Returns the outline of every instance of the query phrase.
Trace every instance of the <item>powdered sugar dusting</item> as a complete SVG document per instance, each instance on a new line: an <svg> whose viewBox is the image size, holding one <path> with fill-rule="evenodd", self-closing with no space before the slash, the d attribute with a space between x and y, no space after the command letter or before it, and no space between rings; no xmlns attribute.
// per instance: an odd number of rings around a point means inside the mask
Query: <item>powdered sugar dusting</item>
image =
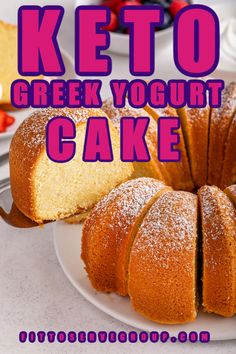
<svg viewBox="0 0 236 354"><path fill-rule="evenodd" d="M172 116L178 116L176 110L173 108L169 106L167 106L163 108L152 108L154 107L150 108L155 111L159 117L163 117L167 116L165 117Z"/></svg>
<svg viewBox="0 0 236 354"><path fill-rule="evenodd" d="M222 127L227 127L236 109L236 83L232 82L230 84L226 86L225 90L223 91L221 107L216 109L212 109L212 118L211 118L215 123L219 123Z"/></svg>
<svg viewBox="0 0 236 354"><path fill-rule="evenodd" d="M125 107L121 108L115 108L113 105L113 98L109 98L103 102L103 104L102 108L111 120L113 124L120 133L120 119L123 117L147 117L150 119L145 139L150 153L152 155L157 159L157 151L155 148L157 145L157 124L155 120L143 109L136 109L130 106L127 99L126 99L125 103Z"/></svg>
<svg viewBox="0 0 236 354"><path fill-rule="evenodd" d="M148 113L143 109L136 109L130 106L127 99L125 99L125 106L122 108L115 108L113 105L113 99L111 98L107 98L103 103L103 104L102 108L111 120L115 127L119 130L120 130L120 119L123 117L149 117Z"/></svg>
<svg viewBox="0 0 236 354"><path fill-rule="evenodd" d="M193 125L196 121L200 121L202 122L205 118L207 114L207 118L208 118L210 109L210 107L208 106L201 108L191 108L186 106L186 109L188 117L188 124Z"/></svg>
<svg viewBox="0 0 236 354"><path fill-rule="evenodd" d="M234 194L236 198L236 184L235 184L233 185L232 185L226 188L233 194L233 196Z"/></svg>
<svg viewBox="0 0 236 354"><path fill-rule="evenodd" d="M45 109L37 110L32 113L20 126L17 131L14 138L16 139L20 139L20 143L24 146L28 148L30 155L36 154L40 148L45 146L46 130L46 125L51 118L58 116L63 117L63 116L71 118L76 124L81 122L85 122L89 117L94 116L104 116L105 114L99 109L91 109L81 108L77 109L69 108L47 108Z"/></svg>
<svg viewBox="0 0 236 354"><path fill-rule="evenodd" d="M101 216L108 212L112 206L112 211L110 225L108 225L109 229L114 232L118 230L120 233L124 234L135 221L137 217L145 206L148 201L158 192L162 189L166 187L163 183L157 180L150 178L142 178L138 178L124 183L115 189L102 199L95 207L93 211L90 219L92 219L93 215L97 215ZM95 225L91 225L91 228L96 227ZM92 228L90 232L93 232Z"/></svg>
<svg viewBox="0 0 236 354"><path fill-rule="evenodd" d="M170 265L178 261L178 256L179 252L192 252L196 240L197 234L196 226L197 222L197 197L191 193L178 191L180 192L169 192L161 196L153 205L146 216L141 226L133 247L132 253L139 257L144 257L144 262L147 254L155 260L155 264L162 268L169 268Z"/></svg>

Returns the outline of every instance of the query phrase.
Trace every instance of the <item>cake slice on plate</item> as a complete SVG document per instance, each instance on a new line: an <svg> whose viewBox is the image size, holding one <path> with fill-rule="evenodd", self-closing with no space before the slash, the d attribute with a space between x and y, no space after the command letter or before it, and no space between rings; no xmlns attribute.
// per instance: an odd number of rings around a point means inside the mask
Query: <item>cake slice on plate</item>
<svg viewBox="0 0 236 354"><path fill-rule="evenodd" d="M0 21L0 85L2 89L2 95L0 95L0 107L4 109L12 109L11 103L10 92L11 85L14 80L22 78L26 80L31 81L36 78L31 76L26 78L19 75L18 71L17 54L17 26L13 25Z"/></svg>
<svg viewBox="0 0 236 354"><path fill-rule="evenodd" d="M108 118L113 154L113 161L109 162L84 162L82 158L84 146L84 141L88 117L104 117L105 113L99 109L68 109L70 108L58 109L50 108L36 111L20 125L13 138L11 143L9 160L10 164L10 175L12 195L15 203L21 212L31 219L40 223L46 220L55 220L64 218L80 212L84 212L92 207L102 197L108 193L116 186L130 177L133 172L133 164L120 161L120 142L119 135ZM72 160L65 163L57 163L50 160L47 155L46 150L46 126L49 120L57 116L63 116L71 118L75 122L76 128L76 153Z"/></svg>

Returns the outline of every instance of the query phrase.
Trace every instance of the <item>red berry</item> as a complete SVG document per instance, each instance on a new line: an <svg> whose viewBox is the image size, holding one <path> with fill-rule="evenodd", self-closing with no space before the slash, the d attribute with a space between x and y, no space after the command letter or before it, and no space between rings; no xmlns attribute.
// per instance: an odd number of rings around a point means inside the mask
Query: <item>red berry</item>
<svg viewBox="0 0 236 354"><path fill-rule="evenodd" d="M189 5L186 1L182 0L175 0L170 4L169 8L169 12L173 18L174 18L179 11L180 10L185 7Z"/></svg>
<svg viewBox="0 0 236 354"><path fill-rule="evenodd" d="M119 4L121 1L122 0L106 0L108 1L104 1L100 4L103 6L107 6L108 7L113 11L115 11L115 9Z"/></svg>
<svg viewBox="0 0 236 354"><path fill-rule="evenodd" d="M115 10L118 15L122 7L127 6L141 6L140 2L136 0L131 1L129 0L127 1L121 2L116 8L116 10Z"/></svg>
<svg viewBox="0 0 236 354"><path fill-rule="evenodd" d="M7 116L5 112L2 110L0 110L0 133L5 132L6 130L6 116Z"/></svg>
<svg viewBox="0 0 236 354"><path fill-rule="evenodd" d="M9 115L6 115L5 122L5 123L7 127L11 125L15 122L15 118Z"/></svg>
<svg viewBox="0 0 236 354"><path fill-rule="evenodd" d="M110 24L106 26L103 26L102 28L109 31L115 31L117 29L118 25L118 20L116 14L113 12L111 12L111 17Z"/></svg>

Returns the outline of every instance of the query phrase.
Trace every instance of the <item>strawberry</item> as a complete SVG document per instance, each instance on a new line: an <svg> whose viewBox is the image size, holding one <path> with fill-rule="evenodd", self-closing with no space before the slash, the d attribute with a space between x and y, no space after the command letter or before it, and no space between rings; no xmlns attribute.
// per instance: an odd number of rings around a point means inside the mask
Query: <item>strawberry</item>
<svg viewBox="0 0 236 354"><path fill-rule="evenodd" d="M6 130L6 116L7 116L5 112L2 110L0 110L0 133L5 132Z"/></svg>
<svg viewBox="0 0 236 354"><path fill-rule="evenodd" d="M5 132L7 127L11 125L15 122L15 118L9 115L4 111L0 109L0 133Z"/></svg>
<svg viewBox="0 0 236 354"><path fill-rule="evenodd" d="M102 6L106 6L110 8L113 12L115 9L121 1L119 0L105 0L107 1L103 1L101 4Z"/></svg>
<svg viewBox="0 0 236 354"><path fill-rule="evenodd" d="M15 122L15 118L9 115L6 115L5 121L6 127L10 126Z"/></svg>
<svg viewBox="0 0 236 354"><path fill-rule="evenodd" d="M179 11L180 10L185 7L189 5L186 1L182 0L174 0L170 5L168 11L169 9L169 12L173 18L176 16Z"/></svg>
<svg viewBox="0 0 236 354"><path fill-rule="evenodd" d="M115 31L118 27L118 20L116 14L113 12L111 12L111 17L110 24L106 26L103 26L102 28L109 31Z"/></svg>

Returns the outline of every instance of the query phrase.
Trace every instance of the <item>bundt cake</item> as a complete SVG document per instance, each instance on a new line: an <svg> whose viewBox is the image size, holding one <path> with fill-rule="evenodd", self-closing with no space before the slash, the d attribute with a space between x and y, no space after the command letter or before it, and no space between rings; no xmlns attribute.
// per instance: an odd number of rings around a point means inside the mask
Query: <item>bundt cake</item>
<svg viewBox="0 0 236 354"><path fill-rule="evenodd" d="M97 204L85 222L83 227L82 250L82 258L84 262L91 282L96 290L110 292L114 291L121 295L127 295L127 276L130 250L135 236L144 216L149 208L157 199L161 194L172 189L157 180L143 177L126 182L114 190Z"/></svg>
<svg viewBox="0 0 236 354"><path fill-rule="evenodd" d="M236 111L236 83L232 82L224 89L222 97L222 103L220 108L213 108L211 114L209 138L208 166L208 184L213 185L220 186L221 182L223 165L224 161L225 145L232 120L234 115ZM232 180L229 184L235 183ZM236 156L233 156L235 160ZM236 139L234 136L234 141Z"/></svg>
<svg viewBox="0 0 236 354"><path fill-rule="evenodd" d="M185 107L177 110L179 114L188 152L193 180L195 186L199 187L207 184L207 169L208 163L207 159L208 153L208 134L209 128L210 108L211 107L207 106L203 108L193 108Z"/></svg>
<svg viewBox="0 0 236 354"><path fill-rule="evenodd" d="M124 108L115 108L113 105L113 98L109 98L103 102L102 108L111 120L113 124L117 129L120 133L120 119L123 117L135 117L133 118L142 117L148 117L150 119L148 128L146 134L146 143L149 151L150 157L150 161L146 162L134 162L134 172L131 178L144 177L150 177L159 179L166 183L170 185L171 181L170 177L164 164L159 161L157 157L157 148L158 144L157 135L157 126L155 120L142 109L136 109L131 107L126 98L126 104Z"/></svg>
<svg viewBox="0 0 236 354"><path fill-rule="evenodd" d="M225 189L224 191L230 199L234 204L236 207L236 184L231 186L230 186Z"/></svg>
<svg viewBox="0 0 236 354"><path fill-rule="evenodd" d="M189 322L195 320L198 312L198 305L201 301L201 287L198 281L198 274L203 266L202 282L204 310L228 317L233 315L236 311L236 275L235 271L236 257L236 211L232 203L225 193L215 186L202 186L197 194L184 191L174 191L167 187L161 182L148 178L140 178L126 182L112 191L99 202L89 215L84 224L82 238L82 256L88 276L92 284L98 291L109 292L115 292L120 295L128 295L135 310L152 321L169 324ZM201 221L198 215L198 198L201 211ZM202 248L199 242L202 233Z"/></svg>
<svg viewBox="0 0 236 354"><path fill-rule="evenodd" d="M201 269L201 258L203 265L203 304L205 311L212 312L225 316L232 316L236 311L236 245L236 213L234 204L236 200L235 175L236 153L235 149L236 133L235 123L236 83L231 83L224 91L221 108L211 110L207 107L202 109L183 108L178 110L182 127L178 130L180 141L177 147L181 152L181 162L159 162L157 156L157 124L159 117L177 116L176 110L170 107L155 109L148 106L144 109L137 110L126 104L125 108L119 109L114 108L110 99L104 102L103 109L44 109L36 112L23 122L13 137L10 152L10 173L12 193L16 206L28 217L39 223L45 220L55 220L73 215L79 212L85 213L98 203L87 217L83 227L82 246L82 257L90 280L95 289L106 292L115 292L122 296L129 295L133 306L137 311L153 321L165 323L182 323L195 320L201 296L198 291L197 274ZM48 120L56 116L67 116L75 122L78 138L76 156L65 164L59 164L51 161L47 156L45 142L45 128ZM140 117L145 116L150 117L150 123L146 136L146 140L150 154L150 161L145 163L126 163L120 161L119 123L122 116ZM87 118L93 116L106 116L106 112L108 116L114 159L111 163L96 162L86 163L82 159ZM202 253L198 241L198 234L202 236ZM199 187L198 195L189 192ZM198 213L198 200L202 212ZM202 186L214 183L218 186ZM223 193L218 187L225 188ZM198 218L201 213L201 223Z"/></svg>
<svg viewBox="0 0 236 354"><path fill-rule="evenodd" d="M226 195L221 190L214 186L204 186L199 191L199 196L201 209L202 227L203 268L202 282L203 284L203 306L206 311L215 313L227 317L234 315L236 312L236 212L234 207Z"/></svg>
<svg viewBox="0 0 236 354"><path fill-rule="evenodd" d="M106 116L102 110L98 109L55 109L49 108L34 112L30 117L23 122L16 132L12 140L10 151L10 175L12 195L15 203L21 212L31 219L39 223L45 220L54 220L67 217L74 214L92 207L101 197L105 195L122 182L128 179L134 171L131 163L125 163L120 161L120 143L119 136L116 130L109 121L109 125L113 151L114 160L110 163L97 161L92 163L86 163L82 159L87 118L92 117ZM65 116L71 118L76 124L76 132L78 137L76 145L76 153L73 159L66 163L55 163L48 158L46 151L45 134L46 136L46 125L49 119L58 116Z"/></svg>
<svg viewBox="0 0 236 354"><path fill-rule="evenodd" d="M146 215L139 229L131 250L129 268L128 292L133 306L136 310L151 320L162 323L183 323L189 321L193 321L197 315L197 229L197 197L192 193L180 191L164 193L153 205Z"/></svg>
<svg viewBox="0 0 236 354"><path fill-rule="evenodd" d="M191 174L189 162L185 143L183 135L182 129L181 127L176 131L179 135L179 143L176 147L181 153L181 157L179 162L166 162L165 165L168 172L171 178L171 184L173 188L177 190L181 190L192 191L194 187ZM176 111L173 107L168 106L164 108L155 109L149 106L145 106L145 110L158 122L159 117L169 117L167 116L173 117L178 116Z"/></svg>

